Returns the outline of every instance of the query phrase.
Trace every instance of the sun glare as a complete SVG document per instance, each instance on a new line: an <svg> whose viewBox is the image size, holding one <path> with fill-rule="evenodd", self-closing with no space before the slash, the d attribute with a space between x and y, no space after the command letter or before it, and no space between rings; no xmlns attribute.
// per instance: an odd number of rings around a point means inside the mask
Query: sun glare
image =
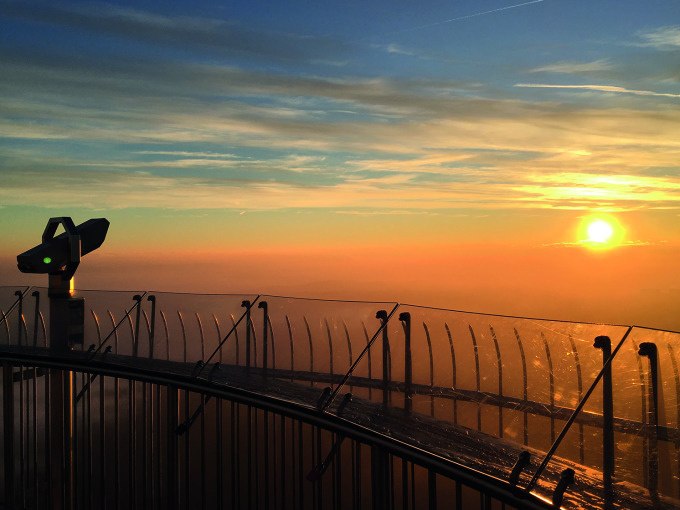
<svg viewBox="0 0 680 510"><path fill-rule="evenodd" d="M589 216L583 219L579 232L579 243L588 248L596 250L609 249L620 245L623 239L624 231L619 222L614 217L593 216Z"/></svg>
<svg viewBox="0 0 680 510"><path fill-rule="evenodd" d="M611 238L614 232L613 228L610 224L603 220L596 220L589 224L587 230L588 240L595 243L604 243L608 242Z"/></svg>

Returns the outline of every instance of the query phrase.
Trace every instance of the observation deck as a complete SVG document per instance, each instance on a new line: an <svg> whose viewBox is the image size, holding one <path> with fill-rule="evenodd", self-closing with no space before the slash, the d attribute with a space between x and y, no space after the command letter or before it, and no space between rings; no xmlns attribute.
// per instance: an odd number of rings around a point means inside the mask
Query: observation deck
<svg viewBox="0 0 680 510"><path fill-rule="evenodd" d="M3 368L3 432L2 499L5 508L410 508L680 508L680 333L624 325L592 324L493 315L383 302L337 301L258 295L217 295L77 290L74 295L85 299L83 345L61 353L50 346L46 288L2 287L0 291L0 358ZM54 420L55 387L69 387L59 420ZM52 457L56 443L66 452L58 462Z"/></svg>

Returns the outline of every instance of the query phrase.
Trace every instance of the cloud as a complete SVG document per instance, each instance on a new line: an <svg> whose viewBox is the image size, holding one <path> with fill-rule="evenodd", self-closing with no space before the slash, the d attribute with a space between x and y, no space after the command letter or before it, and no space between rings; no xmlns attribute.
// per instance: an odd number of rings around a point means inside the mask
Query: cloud
<svg viewBox="0 0 680 510"><path fill-rule="evenodd" d="M238 24L218 19L187 16L168 16L147 11L105 3L75 4L2 1L2 12L4 16L35 23L47 24L71 30L78 30L109 35L129 40L187 50L194 50L220 55L241 56L290 61L312 60L338 61L338 56L348 52L348 46L341 42L322 37L303 36L247 28Z"/></svg>
<svg viewBox="0 0 680 510"><path fill-rule="evenodd" d="M190 63L159 58L154 62L115 54L106 59L2 48L0 66L5 73L0 81L0 137L0 171L4 177L0 198L2 204L44 204L104 207L232 208L237 210L329 207L361 210L369 206L383 211L456 209L619 208L678 208L678 189L661 186L661 181L646 181L640 186L620 181L608 183L575 179L564 172L614 176L675 178L680 157L680 110L641 102L634 108L614 97L605 104L584 105L505 98L494 91L453 80L416 78L370 78L348 75L328 77L238 68L233 65ZM538 181L536 176L554 176L555 182Z"/></svg>
<svg viewBox="0 0 680 510"><path fill-rule="evenodd" d="M603 85L568 85L548 84L518 83L514 87L527 88L563 89L570 90L584 90L608 93L623 94L629 94L641 96L663 97L674 98L680 98L680 94L668 93L663 93L645 90L641 90L627 89L623 87Z"/></svg>
<svg viewBox="0 0 680 510"><path fill-rule="evenodd" d="M396 216L419 215L424 215L428 216L437 215L438 213L430 211L404 209L386 210L377 210L365 209L363 210L341 210L335 211L336 214L358 216Z"/></svg>
<svg viewBox="0 0 680 510"><path fill-rule="evenodd" d="M400 46L394 43L390 43L392 44L388 44L385 48L388 53L392 54L396 54L410 56L414 56L415 54L414 52L407 50Z"/></svg>
<svg viewBox="0 0 680 510"><path fill-rule="evenodd" d="M275 182L265 179L238 180L217 178L173 177L109 171L64 170L60 172L3 172L3 187L0 191L0 203L5 205L48 204L52 207L70 207L77 203L79 207L114 209L134 207L185 209L213 209L264 210L294 208L343 208L360 209L371 203L371 208L393 210L408 208L416 210L429 210L454 207L467 207L483 202L493 208L502 206L507 207L510 203L499 190L482 189L471 184L434 188L410 186L402 176L395 180L377 178L348 180L331 185L315 185ZM34 185L38 180L43 184L39 187Z"/></svg>
<svg viewBox="0 0 680 510"><path fill-rule="evenodd" d="M675 25L673 26L666 26L644 31L638 32L638 35L643 41L638 45L652 47L662 50L675 50L680 48L680 25Z"/></svg>
<svg viewBox="0 0 680 510"><path fill-rule="evenodd" d="M601 175L585 173L564 172L544 175L539 174L527 176L527 180L533 182L512 188L523 196L518 200L539 200L547 206L554 204L561 207L577 209L585 203L589 203L591 209L618 211L635 208L639 205L676 208L680 207L680 178L647 177L636 175Z"/></svg>
<svg viewBox="0 0 680 510"><path fill-rule="evenodd" d="M542 246L549 247L555 246L564 247L570 247L579 248L593 246L592 241L586 240L582 240L580 241L570 241L551 243L542 244ZM616 244L616 247L640 247L664 245L666 241L658 242L635 240L627 240Z"/></svg>
<svg viewBox="0 0 680 510"><path fill-rule="evenodd" d="M538 73L542 72L549 73L574 74L593 74L614 69L614 67L606 58L589 62L575 62L563 61L535 68L531 69L529 73Z"/></svg>
<svg viewBox="0 0 680 510"><path fill-rule="evenodd" d="M140 151L136 151L137 154L152 155L179 156L187 157L188 156L195 158L218 159L238 159L237 155L229 153L203 152L189 151L174 151L152 150L144 150Z"/></svg>

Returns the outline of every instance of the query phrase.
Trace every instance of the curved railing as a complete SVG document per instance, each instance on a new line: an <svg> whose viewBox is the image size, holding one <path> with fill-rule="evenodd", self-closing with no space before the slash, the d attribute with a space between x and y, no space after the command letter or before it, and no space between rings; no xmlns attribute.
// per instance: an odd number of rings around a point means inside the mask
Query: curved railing
<svg viewBox="0 0 680 510"><path fill-rule="evenodd" d="M391 303L334 301L258 295L204 295L149 292L76 291L86 302L83 356L92 361L109 354L109 365L126 365L130 359L183 367L175 376L203 383L220 380L220 388L247 392L291 408L304 409L310 416L337 417L340 408L343 422L396 443L415 447L449 468L491 480L510 494L560 500L565 507L655 508L680 504L680 379L678 364L680 333L620 325L592 324L492 315ZM0 346L49 347L48 312L45 288L0 288ZM189 430L202 418L207 403L201 402L185 410L179 430ZM74 399L85 399L96 384L96 374L84 379ZM342 406L347 392L353 395L352 406Z"/></svg>

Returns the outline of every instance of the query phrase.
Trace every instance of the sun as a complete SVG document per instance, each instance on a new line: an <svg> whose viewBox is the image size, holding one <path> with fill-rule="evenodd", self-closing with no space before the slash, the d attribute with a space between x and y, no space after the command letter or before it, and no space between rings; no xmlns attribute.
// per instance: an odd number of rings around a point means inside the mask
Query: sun
<svg viewBox="0 0 680 510"><path fill-rule="evenodd" d="M599 219L590 223L587 228L588 241L595 243L606 243L611 239L614 233L614 230L611 224L604 220Z"/></svg>
<svg viewBox="0 0 680 510"><path fill-rule="evenodd" d="M601 250L613 248L622 244L624 235L624 230L619 221L612 216L594 215L583 217L579 230L578 243L587 248L594 250Z"/></svg>

